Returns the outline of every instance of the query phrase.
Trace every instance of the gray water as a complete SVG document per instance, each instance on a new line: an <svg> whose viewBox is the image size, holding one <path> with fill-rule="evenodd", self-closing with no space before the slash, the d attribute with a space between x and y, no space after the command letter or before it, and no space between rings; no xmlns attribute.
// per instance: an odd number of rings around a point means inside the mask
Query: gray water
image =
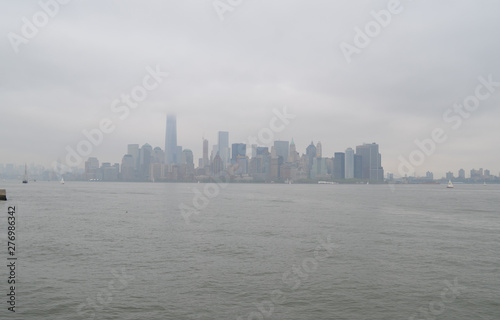
<svg viewBox="0 0 500 320"><path fill-rule="evenodd" d="M6 188L9 201L1 203L0 252L1 265L7 265L7 205L15 205L17 210L17 313L8 312L6 300L0 303L0 319L353 319L500 319L500 211L500 185L457 185L451 190L442 185L369 185L230 184L225 188L210 186L213 198L201 202L194 188L204 195L205 184L162 184L67 182L63 185L56 182L34 182L24 185L17 182L3 182L0 188ZM186 221L178 206L193 207L193 198L201 210ZM7 294L7 267L0 269L0 294Z"/></svg>

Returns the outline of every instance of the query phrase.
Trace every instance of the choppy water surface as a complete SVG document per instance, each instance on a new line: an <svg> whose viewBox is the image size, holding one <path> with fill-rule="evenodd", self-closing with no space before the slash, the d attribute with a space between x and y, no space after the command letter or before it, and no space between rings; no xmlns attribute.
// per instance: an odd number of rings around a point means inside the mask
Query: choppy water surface
<svg viewBox="0 0 500 320"><path fill-rule="evenodd" d="M458 185L450 191L443 185L396 185L393 191L386 185L325 185L231 184L224 188L197 184L142 184L138 183L40 182L26 184L4 182L9 201L0 204L2 226L0 232L2 265L7 264L7 205L16 205L18 230L17 308L16 317L7 312L7 303L0 303L0 318L39 319L363 319L500 319L500 185ZM193 199L200 213L191 215L189 225L179 208L193 208ZM0 269L1 290L7 293L7 268Z"/></svg>

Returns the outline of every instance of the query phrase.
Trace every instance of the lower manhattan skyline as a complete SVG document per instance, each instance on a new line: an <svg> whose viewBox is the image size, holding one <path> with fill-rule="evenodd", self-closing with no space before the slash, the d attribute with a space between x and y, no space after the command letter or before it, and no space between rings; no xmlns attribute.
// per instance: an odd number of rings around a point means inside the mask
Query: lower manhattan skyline
<svg viewBox="0 0 500 320"><path fill-rule="evenodd" d="M320 180L344 181L353 183L366 182L390 182L394 179L403 178L402 182L423 183L442 179L473 182L498 181L496 172L487 168L477 167L455 170L449 169L444 174L428 170L421 174L416 170L421 162L443 142L444 132L440 129L435 129L430 139L416 140L416 147L406 159L399 155L398 171L384 171L382 157L377 142L368 143L364 142L337 151L332 154L323 153L324 143L311 141L306 148L297 147L294 140L279 140L275 137L289 125L297 117L284 107L281 111L273 108L273 115L267 127L261 128L257 134L248 136L244 141L234 141L229 131L218 131L214 142L203 137L196 146L184 148L177 143L177 115L168 112L165 123L164 148L148 144L127 143L127 150L120 161L112 161L92 155L86 157L85 152L93 150L92 143L96 148L105 138L106 134L114 130L111 121L102 120L100 128L84 131L85 139L79 142L74 149L67 145L65 158L60 158L50 167L46 168L30 163L30 171L43 179L54 179L64 175L71 180L140 181L197 181L228 174L233 177L248 177L240 181L270 182L277 181L313 182ZM21 164L0 164L0 177L12 178L20 173ZM257 164L253 161L262 156L263 152L269 156L267 168L261 168L267 160L261 158ZM274 170L272 159L275 159Z"/></svg>

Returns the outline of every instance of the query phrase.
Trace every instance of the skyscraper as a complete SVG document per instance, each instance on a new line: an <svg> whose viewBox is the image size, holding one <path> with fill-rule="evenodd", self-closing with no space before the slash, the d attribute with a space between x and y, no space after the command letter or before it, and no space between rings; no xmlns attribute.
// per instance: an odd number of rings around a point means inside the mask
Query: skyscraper
<svg viewBox="0 0 500 320"><path fill-rule="evenodd" d="M177 158L178 151L177 144L177 139L176 120L176 116L172 114L167 114L166 127L165 150L165 164L177 163L181 160Z"/></svg>
<svg viewBox="0 0 500 320"><path fill-rule="evenodd" d="M362 179L366 180L375 181L383 181L384 177L384 173L383 169L381 165L381 156L379 152L379 145L375 143L370 144L364 144L356 147L356 154L362 155Z"/></svg>
<svg viewBox="0 0 500 320"><path fill-rule="evenodd" d="M317 150L312 141L311 143L306 149L306 155L308 163L308 169L311 170L313 163L313 159L316 158L317 152Z"/></svg>
<svg viewBox="0 0 500 320"><path fill-rule="evenodd" d="M224 131L219 131L218 134L218 152L224 166L225 167L228 165L229 161L229 133Z"/></svg>
<svg viewBox="0 0 500 320"><path fill-rule="evenodd" d="M318 142L316 146L316 157L318 158L322 158L322 146L321 142Z"/></svg>
<svg viewBox="0 0 500 320"><path fill-rule="evenodd" d="M128 150L127 154L129 154L133 157L134 165L133 169L136 171L140 170L139 169L139 144L129 144L128 146Z"/></svg>
<svg viewBox="0 0 500 320"><path fill-rule="evenodd" d="M242 143L235 143L233 144L232 145L232 153L231 162L232 164L236 164L238 160L238 157L246 158L246 144Z"/></svg>
<svg viewBox="0 0 500 320"><path fill-rule="evenodd" d="M209 165L208 152L208 141L209 140L205 139L203 141L203 167L205 167Z"/></svg>
<svg viewBox="0 0 500 320"><path fill-rule="evenodd" d="M296 146L294 142L293 137L292 140L290 144L290 150L289 155L288 162L294 162L298 160L298 155L296 150Z"/></svg>
<svg viewBox="0 0 500 320"><path fill-rule="evenodd" d="M362 160L362 156L358 154L354 154L354 178L357 179L362 179L363 174L362 167L363 165Z"/></svg>
<svg viewBox="0 0 500 320"><path fill-rule="evenodd" d="M334 179L341 179L341 180L345 179L345 154L343 153L338 152L334 153L334 170L333 175Z"/></svg>
<svg viewBox="0 0 500 320"><path fill-rule="evenodd" d="M287 141L274 141L274 146L276 153L276 155L277 157L281 157L283 162L287 162L288 161L289 151L289 142Z"/></svg>
<svg viewBox="0 0 500 320"><path fill-rule="evenodd" d="M347 148L345 152L345 179L353 179L354 177L354 150L351 148Z"/></svg>

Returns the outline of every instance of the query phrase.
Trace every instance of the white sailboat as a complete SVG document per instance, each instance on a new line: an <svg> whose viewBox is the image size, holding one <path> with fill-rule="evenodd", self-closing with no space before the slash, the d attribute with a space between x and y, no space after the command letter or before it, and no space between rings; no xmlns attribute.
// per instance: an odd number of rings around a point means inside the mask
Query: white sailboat
<svg viewBox="0 0 500 320"><path fill-rule="evenodd" d="M450 179L447 186L447 188L454 188L453 184L452 183Z"/></svg>
<svg viewBox="0 0 500 320"><path fill-rule="evenodd" d="M62 177L60 183L63 184L65 183L63 178Z"/></svg>
<svg viewBox="0 0 500 320"><path fill-rule="evenodd" d="M25 165L25 170L24 177L22 183L27 184L28 182L27 167L26 163Z"/></svg>

